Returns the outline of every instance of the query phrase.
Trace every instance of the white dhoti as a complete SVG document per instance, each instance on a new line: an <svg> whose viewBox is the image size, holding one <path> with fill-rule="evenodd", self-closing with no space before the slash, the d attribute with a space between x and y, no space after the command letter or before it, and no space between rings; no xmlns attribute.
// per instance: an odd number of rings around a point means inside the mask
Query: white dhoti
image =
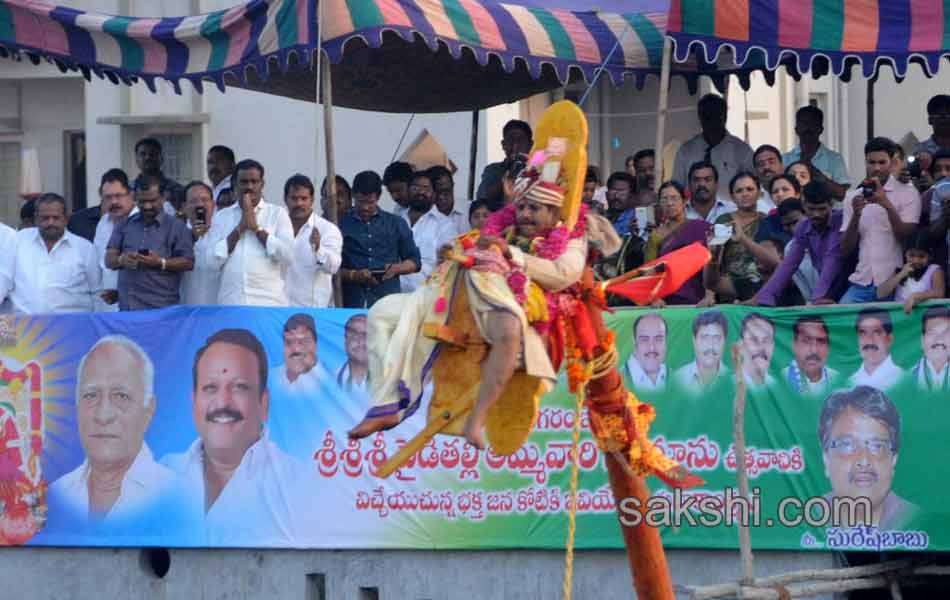
<svg viewBox="0 0 950 600"><path fill-rule="evenodd" d="M504 311L516 317L521 323L523 365L527 374L540 378L548 391L554 386L557 378L542 338L528 322L523 308L517 301L504 276L499 273L465 269L456 264L444 263L434 272L427 283L409 294L392 294L381 299L369 310L367 340L372 398L367 418L398 414L401 422L417 410L437 354L439 342L421 334L425 323L443 324L447 322L457 286L465 285L474 319L484 340L491 346L487 323L494 311ZM586 238L570 241L564 254L554 261L537 258L512 248L512 262L523 270L526 276L545 289L555 291L565 289L580 279L586 261ZM435 309L440 298L445 298L446 304L438 314Z"/></svg>

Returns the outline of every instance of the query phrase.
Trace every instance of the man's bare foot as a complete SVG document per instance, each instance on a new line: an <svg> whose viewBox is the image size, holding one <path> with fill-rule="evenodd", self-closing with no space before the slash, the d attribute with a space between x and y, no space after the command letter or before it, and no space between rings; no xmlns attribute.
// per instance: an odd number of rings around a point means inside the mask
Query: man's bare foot
<svg viewBox="0 0 950 600"><path fill-rule="evenodd" d="M468 417L464 426L463 433L468 443L481 450L485 450L486 444L483 435L483 431L484 419L477 419L474 414Z"/></svg>
<svg viewBox="0 0 950 600"><path fill-rule="evenodd" d="M354 428L348 432L349 439L358 439L366 437L374 433L391 428L399 424L400 420L398 414L392 414L379 417L370 417L366 418Z"/></svg>

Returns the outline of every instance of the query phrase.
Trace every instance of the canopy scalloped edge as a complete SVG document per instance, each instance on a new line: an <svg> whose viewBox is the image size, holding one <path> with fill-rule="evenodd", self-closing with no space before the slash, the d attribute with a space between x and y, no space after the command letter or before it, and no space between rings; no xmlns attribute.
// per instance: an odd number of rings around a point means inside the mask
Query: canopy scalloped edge
<svg viewBox="0 0 950 600"><path fill-rule="evenodd" d="M744 64L758 54L765 63L759 68L772 73L780 66L785 66L788 72L797 79L809 73L816 77L831 74L845 81L850 81L852 69L855 65L860 65L862 74L865 78L877 77L882 66L890 66L898 80L905 78L911 64L917 64L928 79L937 75L943 58L950 62L950 50L925 54L917 52L848 52L768 47L759 44L673 31L666 33L673 42L673 61L684 61L692 55L706 63L714 63L724 51L731 52L738 64Z"/></svg>
<svg viewBox="0 0 950 600"><path fill-rule="evenodd" d="M155 94L158 79L168 81L177 95L182 93L181 80L188 80L198 94L204 93L204 82L213 83L223 94L228 86L227 77L236 80L238 87L247 87L249 72L253 71L261 80L266 81L271 68L275 65L285 74L291 68L291 57L299 64L310 66L317 49L310 44L300 44L245 60L239 64L212 71L206 71L175 76L127 70L117 67L76 61L65 55L5 41L0 43L0 57L18 60L24 55L36 66L44 59L63 72L79 72L90 82L93 75L117 85L123 83L130 86L141 81ZM419 38L434 52L442 45L458 60L466 50L482 67L495 58L507 73L513 73L521 62L533 78L539 78L544 68L551 68L562 85L570 83L572 73L578 73L586 84L590 84L601 70L608 76L612 85L619 87L632 80L637 89L642 89L650 75L659 79L659 68L639 68L588 65L561 59L492 51L426 33L416 29L383 26L326 41L323 50L333 64L340 64L346 57L346 47L358 40L373 48L380 48L385 33L393 33L408 44ZM718 90L724 91L728 75L736 76L744 89L749 89L751 72L762 70L769 85L774 84L774 74L762 66L747 68L739 67L723 69L708 59L700 66L685 67L688 57L684 61L675 56L670 75L685 78L690 93L695 94L698 89L698 77L707 76ZM716 60L723 48L717 48Z"/></svg>

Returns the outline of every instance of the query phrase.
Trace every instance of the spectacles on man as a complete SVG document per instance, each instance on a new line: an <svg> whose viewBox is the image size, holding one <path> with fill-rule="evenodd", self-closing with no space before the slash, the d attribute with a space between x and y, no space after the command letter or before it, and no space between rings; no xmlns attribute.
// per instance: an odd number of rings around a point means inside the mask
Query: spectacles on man
<svg viewBox="0 0 950 600"><path fill-rule="evenodd" d="M841 456L854 456L862 446L867 449L870 454L875 457L881 457L886 455L890 455L893 451L893 445L889 440L875 439L855 439L851 437L844 437L835 439L830 442L829 447Z"/></svg>

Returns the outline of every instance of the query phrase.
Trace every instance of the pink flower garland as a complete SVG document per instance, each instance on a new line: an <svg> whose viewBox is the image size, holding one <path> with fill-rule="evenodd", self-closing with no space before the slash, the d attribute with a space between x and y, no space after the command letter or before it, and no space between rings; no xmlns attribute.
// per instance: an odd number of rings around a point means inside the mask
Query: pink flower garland
<svg viewBox="0 0 950 600"><path fill-rule="evenodd" d="M570 233L563 224L553 228L544 238L538 238L534 245L534 255L542 259L554 261L564 253L570 240L577 239L586 234L586 218L588 210L586 203L582 203L580 209L577 222ZM500 236L516 224L516 207L511 203L500 210L490 214L481 231L481 235ZM507 282L519 304L523 305L526 301L526 291L527 277L519 268L512 268L507 277ZM544 294L547 301L550 320L542 323L535 323L535 327L542 335L546 332L551 322L555 320L560 308L557 295L545 290Z"/></svg>

